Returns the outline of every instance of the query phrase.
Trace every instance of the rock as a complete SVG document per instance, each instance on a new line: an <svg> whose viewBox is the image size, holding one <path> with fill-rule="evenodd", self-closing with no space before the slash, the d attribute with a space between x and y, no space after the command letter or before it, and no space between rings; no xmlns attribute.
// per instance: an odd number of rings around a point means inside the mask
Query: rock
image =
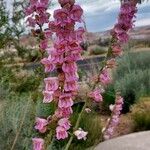
<svg viewBox="0 0 150 150"><path fill-rule="evenodd" d="M150 131L144 131L146 132L142 132L134 133L120 137L109 140L101 143L97 145L94 149L95 150L150 150Z"/></svg>

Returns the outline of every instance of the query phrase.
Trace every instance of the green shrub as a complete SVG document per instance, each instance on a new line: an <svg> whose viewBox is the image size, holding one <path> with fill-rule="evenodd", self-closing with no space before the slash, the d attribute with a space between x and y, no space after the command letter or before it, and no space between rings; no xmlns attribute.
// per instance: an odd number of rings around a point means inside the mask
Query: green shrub
<svg viewBox="0 0 150 150"><path fill-rule="evenodd" d="M132 111L131 115L133 120L134 126L134 131L139 131L150 130L150 97L148 98L141 98L137 104L133 105L132 110Z"/></svg>
<svg viewBox="0 0 150 150"><path fill-rule="evenodd" d="M127 74L131 73L131 72L136 70L139 71L137 70L142 70L149 69L150 67L149 59L150 57L150 52L148 51L144 52L140 52L132 53L127 53L122 57L117 60L118 66L116 71L115 69L114 76L115 80L117 80L123 78L125 74Z"/></svg>
<svg viewBox="0 0 150 150"><path fill-rule="evenodd" d="M90 55L99 55L104 54L108 51L104 48L99 46L94 46L90 48Z"/></svg>
<svg viewBox="0 0 150 150"><path fill-rule="evenodd" d="M139 52L137 53L129 53L124 56L120 59L118 61L119 66L118 67L114 72L113 74L114 76L114 89L116 90L120 90L125 101L123 109L124 114L125 113L129 111L130 105L134 104L137 99L138 101L139 97L144 96L150 95L150 65L149 60L150 56L150 52Z"/></svg>
<svg viewBox="0 0 150 150"><path fill-rule="evenodd" d="M0 143L1 141L0 149L11 149L12 146L15 138L19 132L15 146L15 149L23 149L27 150L31 148L31 138L33 134L33 128L35 116L35 106L33 102L30 98L28 94L30 93L27 94L19 95L14 94L14 95L9 94L9 97L3 101L1 101L2 108L0 110ZM19 130L20 127L20 132Z"/></svg>
<svg viewBox="0 0 150 150"><path fill-rule="evenodd" d="M143 70L145 71L139 70L135 70L137 71L133 71L129 74L125 74L123 78L115 82L115 89L120 90L122 95L124 98L124 112L128 112L129 110L130 105L134 104L137 99L142 96L145 96L150 94L150 70Z"/></svg>
<svg viewBox="0 0 150 150"><path fill-rule="evenodd" d="M112 104L116 103L115 102L115 91L114 86L115 85L111 84L105 89L105 93L103 95L103 99L104 99L102 104L100 108L100 112L105 115L105 114L109 115L107 114L110 113L109 105Z"/></svg>

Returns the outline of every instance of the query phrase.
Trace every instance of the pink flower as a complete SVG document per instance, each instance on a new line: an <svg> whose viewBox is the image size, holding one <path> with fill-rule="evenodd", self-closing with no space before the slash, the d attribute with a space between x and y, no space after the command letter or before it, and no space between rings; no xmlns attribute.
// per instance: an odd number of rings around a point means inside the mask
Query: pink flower
<svg viewBox="0 0 150 150"><path fill-rule="evenodd" d="M58 88L59 87L58 82L58 78L56 77L49 77L44 79L45 85L45 90L48 91L56 91Z"/></svg>
<svg viewBox="0 0 150 150"><path fill-rule="evenodd" d="M90 97L94 99L96 103L97 102L101 102L103 99L103 97L102 97L100 89L96 89L96 90L90 93L89 96Z"/></svg>
<svg viewBox="0 0 150 150"><path fill-rule="evenodd" d="M55 115L59 118L64 117L64 118L68 118L73 112L72 108L70 107L66 108L59 108L55 111Z"/></svg>
<svg viewBox="0 0 150 150"><path fill-rule="evenodd" d="M44 13L47 8L48 4L47 2L47 4L42 2L37 2L36 7L36 12L39 14Z"/></svg>
<svg viewBox="0 0 150 150"><path fill-rule="evenodd" d="M79 77L78 76L77 72L72 72L68 73L65 73L65 80L66 82L77 81Z"/></svg>
<svg viewBox="0 0 150 150"><path fill-rule="evenodd" d="M34 9L35 11L34 6L30 6L26 8L25 9L25 14L26 16L31 15L34 11Z"/></svg>
<svg viewBox="0 0 150 150"><path fill-rule="evenodd" d="M107 63L107 67L110 68L114 68L117 64L116 65L116 60L112 58L113 59L108 60Z"/></svg>
<svg viewBox="0 0 150 150"><path fill-rule="evenodd" d="M37 116L36 121L35 129L40 130L38 131L42 133L46 132L47 128L48 121L46 119L38 118Z"/></svg>
<svg viewBox="0 0 150 150"><path fill-rule="evenodd" d="M67 49L68 48L66 51L67 52L68 51L72 53L72 52L75 53L79 53L83 50L80 45L75 42L77 41L71 41L68 45Z"/></svg>
<svg viewBox="0 0 150 150"><path fill-rule="evenodd" d="M123 32L123 33L117 35L118 40L122 43L126 43L129 39L129 37L127 33Z"/></svg>
<svg viewBox="0 0 150 150"><path fill-rule="evenodd" d="M67 73L73 72L77 72L77 67L76 63L72 62L67 62L69 63L65 62L67 63L63 63L62 70Z"/></svg>
<svg viewBox="0 0 150 150"><path fill-rule="evenodd" d="M31 17L29 17L28 16L27 21L29 24L30 25L28 26L35 27L36 23L36 21Z"/></svg>
<svg viewBox="0 0 150 150"><path fill-rule="evenodd" d="M119 122L119 116L121 112L123 103L123 99L118 93L116 96L115 105L111 105L110 108L110 109L112 112L111 119L108 120L108 124L104 132L104 134L103 138L106 140L110 139L112 137L114 129L118 124Z"/></svg>
<svg viewBox="0 0 150 150"><path fill-rule="evenodd" d="M68 82L65 82L64 86L64 90L67 92L72 91L77 91L78 89L78 85L76 81L72 81Z"/></svg>
<svg viewBox="0 0 150 150"><path fill-rule="evenodd" d="M74 132L74 134L77 138L79 140L83 139L86 140L88 138L86 137L87 135L89 133L84 131L80 128Z"/></svg>
<svg viewBox="0 0 150 150"><path fill-rule="evenodd" d="M48 25L50 30L53 32L56 32L60 30L61 29L58 24L54 21L49 21L49 25Z"/></svg>
<svg viewBox="0 0 150 150"><path fill-rule="evenodd" d="M48 46L48 40L46 38L44 41L43 39L40 43L40 46L41 50L45 50Z"/></svg>
<svg viewBox="0 0 150 150"><path fill-rule="evenodd" d="M124 101L122 97L121 96L117 96L116 99L116 104L117 104L120 105L118 104L122 105Z"/></svg>
<svg viewBox="0 0 150 150"><path fill-rule="evenodd" d="M59 41L55 42L54 48L56 49L56 53L63 54L65 51L65 49L67 45L67 41Z"/></svg>
<svg viewBox="0 0 150 150"><path fill-rule="evenodd" d="M69 130L71 125L68 119L69 118L63 118L58 121L58 125L62 127L67 130Z"/></svg>
<svg viewBox="0 0 150 150"><path fill-rule="evenodd" d="M39 25L43 26L44 23L48 23L49 21L49 14L47 13L41 13L36 19L38 25Z"/></svg>
<svg viewBox="0 0 150 150"><path fill-rule="evenodd" d="M67 16L69 15L67 10L66 10L62 8L63 9L58 9L54 11L54 17L58 25L59 24L63 26L67 23L71 22L70 21L69 17Z"/></svg>
<svg viewBox="0 0 150 150"><path fill-rule="evenodd" d="M75 3L75 0L59 0L59 4L60 3L62 7L68 3L72 5Z"/></svg>
<svg viewBox="0 0 150 150"><path fill-rule="evenodd" d="M40 138L34 138L32 139L33 145L33 150L44 150L44 140Z"/></svg>
<svg viewBox="0 0 150 150"><path fill-rule="evenodd" d="M104 68L102 72L103 73L101 73L99 78L101 83L105 85L109 84L110 82L111 84L111 78L107 68Z"/></svg>
<svg viewBox="0 0 150 150"><path fill-rule="evenodd" d="M58 106L61 108L65 108L70 107L73 105L73 101L71 97L73 96L69 93L63 93L59 98Z"/></svg>
<svg viewBox="0 0 150 150"><path fill-rule="evenodd" d="M52 51L51 56L51 61L55 64L60 63L58 64L62 64L64 60L63 55L64 54L59 54L55 51Z"/></svg>
<svg viewBox="0 0 150 150"><path fill-rule="evenodd" d="M45 38L50 38L52 36L52 32L50 30L46 30L44 33Z"/></svg>
<svg viewBox="0 0 150 150"><path fill-rule="evenodd" d="M52 62L49 58L43 58L41 61L41 62L44 66L45 68L45 72L50 72L54 70L55 68L55 64L53 63Z"/></svg>
<svg viewBox="0 0 150 150"><path fill-rule="evenodd" d="M117 126L117 125L119 121L119 116L117 115L113 115L112 118L112 126Z"/></svg>
<svg viewBox="0 0 150 150"><path fill-rule="evenodd" d="M83 34L85 33L85 29L81 27L79 27L76 31L76 40L81 41L82 43L83 39Z"/></svg>
<svg viewBox="0 0 150 150"><path fill-rule="evenodd" d="M59 125L56 129L56 137L58 140L62 139L66 139L68 136L68 134L65 128L60 126Z"/></svg>
<svg viewBox="0 0 150 150"><path fill-rule="evenodd" d="M122 55L122 50L120 46L119 45L115 45L113 46L112 47L112 51L113 55L118 56Z"/></svg>
<svg viewBox="0 0 150 150"><path fill-rule="evenodd" d="M78 5L73 5L73 7L70 13L70 18L74 21L81 22L81 17L83 13L83 12L82 8Z"/></svg>
<svg viewBox="0 0 150 150"><path fill-rule="evenodd" d="M48 103L52 102L53 98L53 96L54 92L52 91L43 91L44 99L43 98L43 103Z"/></svg>
<svg viewBox="0 0 150 150"><path fill-rule="evenodd" d="M46 51L49 56L48 58L51 59L51 55L53 52L54 50L55 52L55 48L54 47L50 47L49 49L49 46L46 50Z"/></svg>

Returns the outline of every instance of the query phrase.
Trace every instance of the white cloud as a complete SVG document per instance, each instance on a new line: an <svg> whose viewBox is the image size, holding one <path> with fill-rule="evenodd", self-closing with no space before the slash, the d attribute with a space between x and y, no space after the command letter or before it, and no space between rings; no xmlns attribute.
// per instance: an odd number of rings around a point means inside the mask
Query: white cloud
<svg viewBox="0 0 150 150"><path fill-rule="evenodd" d="M88 16L92 16L97 14L101 15L102 11L103 13L106 12L113 10L118 7L120 2L118 1L120 0L109 1L111 0L98 0L95 2L96 1L91 1L89 0L89 1L85 3L81 2L81 0L78 0L79 4L80 2L82 7L84 10L86 15Z"/></svg>
<svg viewBox="0 0 150 150"><path fill-rule="evenodd" d="M135 26L140 27L138 26L143 26L150 25L150 18L144 18L139 20L138 19L135 23Z"/></svg>

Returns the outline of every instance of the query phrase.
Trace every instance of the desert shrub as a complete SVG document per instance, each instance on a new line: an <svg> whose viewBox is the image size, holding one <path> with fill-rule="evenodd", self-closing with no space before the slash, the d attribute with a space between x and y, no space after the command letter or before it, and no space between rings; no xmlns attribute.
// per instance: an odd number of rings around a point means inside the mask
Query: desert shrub
<svg viewBox="0 0 150 150"><path fill-rule="evenodd" d="M114 89L116 90L120 90L125 101L123 109L124 114L125 113L129 111L130 105L134 104L136 100L137 100L142 96L150 95L150 69L149 71L150 65L148 62L149 62L150 52L140 52L136 53L129 53L125 55L125 56L118 60L118 64L119 64L118 68L114 71Z"/></svg>
<svg viewBox="0 0 150 150"><path fill-rule="evenodd" d="M150 57L150 52L148 51L146 52L141 52L131 53L127 53L122 57L119 59L118 60L118 64L119 64L117 68L117 70L115 70L114 75L115 80L117 80L124 77L124 75L130 73L135 70L142 70L149 69L150 67L149 59Z"/></svg>
<svg viewBox="0 0 150 150"><path fill-rule="evenodd" d="M31 143L31 139L33 132L33 127L35 115L35 109L33 103L28 94L18 95L15 94L17 93L11 94L9 92L9 95L5 100L1 101L0 118L0 143L1 141L0 149L11 149L11 147L13 144L14 140L19 132L19 135L17 139L15 149L30 149ZM19 130L20 128L20 132Z"/></svg>
<svg viewBox="0 0 150 150"><path fill-rule="evenodd" d="M129 41L130 48L131 47L137 48L142 47L150 47L150 40L148 39L142 39L144 40L140 39L136 40L135 38L135 40L133 39Z"/></svg>
<svg viewBox="0 0 150 150"><path fill-rule="evenodd" d="M108 51L103 47L101 47L97 45L92 45L94 46L89 47L89 54L92 55L99 55L104 54Z"/></svg>
<svg viewBox="0 0 150 150"><path fill-rule="evenodd" d="M16 67L12 68L14 67L8 67L4 65L3 64L0 68L0 85L6 89L10 91L19 92L17 93L25 92L34 91L39 88L39 87L41 83L41 79L39 75L37 74L35 74L27 73L27 71L22 69L21 67L15 68Z"/></svg>
<svg viewBox="0 0 150 150"><path fill-rule="evenodd" d="M146 98L141 98L138 102L137 104L133 105L132 110L132 111L131 115L133 120L134 126L134 131L139 131L150 130L150 97Z"/></svg>
<svg viewBox="0 0 150 150"><path fill-rule="evenodd" d="M36 60L36 61L39 60L40 60L40 52L38 50L24 47L25 46L15 45L15 47L17 51L18 56L25 60L29 62L32 62Z"/></svg>
<svg viewBox="0 0 150 150"><path fill-rule="evenodd" d="M130 72L132 73L126 74L125 74L123 78L115 82L115 89L119 89L121 92L124 98L124 104L123 111L128 113L130 105L134 104L134 103L139 97L149 95L150 93L150 70L148 69L143 71L141 70L137 70Z"/></svg>
<svg viewBox="0 0 150 150"><path fill-rule="evenodd" d="M47 118L50 114L54 113L55 105L52 103L48 105L44 104L42 104L42 96L40 95L36 96L36 101L32 98L35 93L37 93L36 91L31 93L31 92L18 93L14 92L5 91L5 93L3 93L3 99L0 98L0 143L1 141L0 149L11 149L12 146L14 142L14 140L17 136L17 141L16 141L15 145L15 149L17 150L22 149L27 150L31 149L32 143L32 137L39 136L35 129L34 130L35 117L37 116ZM18 138L17 135L18 133L19 133Z"/></svg>

